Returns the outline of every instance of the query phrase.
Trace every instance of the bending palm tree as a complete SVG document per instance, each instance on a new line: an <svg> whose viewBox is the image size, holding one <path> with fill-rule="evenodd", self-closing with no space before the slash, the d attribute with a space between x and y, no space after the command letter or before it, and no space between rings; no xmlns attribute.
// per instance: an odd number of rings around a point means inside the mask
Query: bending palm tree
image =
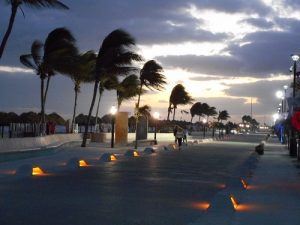
<svg viewBox="0 0 300 225"><path fill-rule="evenodd" d="M53 74L53 71L48 69L49 70L47 70L42 58L41 53L43 46L43 45L40 41L36 40L37 41L34 41L31 47L31 53L29 54L21 55L20 58L21 63L27 67L34 70L39 77L41 82L40 86L41 116L40 120L41 124L45 124L45 96L46 94L44 90L44 81L46 78L48 74Z"/></svg>
<svg viewBox="0 0 300 225"><path fill-rule="evenodd" d="M94 52L93 51L89 51L81 55L79 55L75 61L75 65L73 65L75 70L69 74L70 77L74 84L74 89L75 95L73 112L72 123L71 122L72 131L73 133L74 127L76 114L77 102L78 93L80 92L80 86L82 82L92 82L93 80L93 76L95 68L95 62L96 56Z"/></svg>
<svg viewBox="0 0 300 225"><path fill-rule="evenodd" d="M124 31L119 29L110 33L103 41L96 59L96 69L94 87L92 100L91 105L89 110L88 119L85 129L83 140L81 146L84 147L86 146L87 135L88 133L88 128L90 121L91 116L95 101L99 83L102 79L108 76L112 76L116 75L125 74L125 75L132 71L134 68L130 66L133 61L141 61L141 57L128 49L128 47L135 45L135 40L131 35Z"/></svg>
<svg viewBox="0 0 300 225"><path fill-rule="evenodd" d="M95 119L96 117L96 122L95 131L97 131L97 123L99 128L100 127L98 123L98 115L100 104L101 99L104 91L106 88L106 90L110 90L115 89L118 82L118 80L117 76L111 76L109 77L104 77L101 81L100 79L99 85L99 89L98 87L99 92L99 96L97 105Z"/></svg>
<svg viewBox="0 0 300 225"><path fill-rule="evenodd" d="M172 90L169 101L168 115L167 120L169 120L169 116L172 109L173 108L173 122L175 118L175 112L178 105L184 105L191 104L193 100L193 99L189 94L189 93L185 91L185 87L181 84L177 84ZM173 107L172 106L173 104Z"/></svg>
<svg viewBox="0 0 300 225"><path fill-rule="evenodd" d="M136 133L135 144L135 148L137 148L137 133L138 119L140 115L139 112L140 97L142 93L143 87L144 86L149 89L161 90L163 89L163 85L166 84L165 77L162 73L163 69L156 61L152 60L151 60L146 62L140 72L140 84L138 96L138 101L136 105L135 111L136 121Z"/></svg>
<svg viewBox="0 0 300 225"><path fill-rule="evenodd" d="M45 106L47 94L48 89L51 77L55 74L54 71L63 72L69 68L70 57L74 55L77 51L74 45L75 40L71 34L67 29L63 28L58 28L49 33L44 45L38 41L34 41L31 47L31 52L32 53L20 56L21 63L30 68L36 71L39 76L41 80L41 114L42 134L46 133L45 132ZM46 90L44 90L44 81L47 77L47 83ZM43 54L41 53L43 48Z"/></svg>
<svg viewBox="0 0 300 225"><path fill-rule="evenodd" d="M9 22L8 27L2 40L0 47L0 59L1 59L7 42L12 30L16 15L17 11L21 6L23 4L27 5L31 7L40 8L46 7L50 8L69 9L68 7L59 1L55 0L7 0L5 1L11 5L11 14Z"/></svg>

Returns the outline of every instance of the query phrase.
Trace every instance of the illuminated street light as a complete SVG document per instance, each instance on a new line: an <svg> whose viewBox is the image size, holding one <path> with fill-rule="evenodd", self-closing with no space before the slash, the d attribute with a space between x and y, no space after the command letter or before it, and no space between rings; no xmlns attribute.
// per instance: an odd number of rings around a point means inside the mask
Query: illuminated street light
<svg viewBox="0 0 300 225"><path fill-rule="evenodd" d="M157 122L159 118L160 114L158 112L154 112L153 116L155 120L155 125L154 140L156 141L157 127Z"/></svg>
<svg viewBox="0 0 300 225"><path fill-rule="evenodd" d="M273 114L273 119L274 123L278 118L279 120L279 115L280 114L277 113Z"/></svg>
<svg viewBox="0 0 300 225"><path fill-rule="evenodd" d="M114 148L114 129L115 119L115 115L117 111L117 108L114 106L112 106L110 110L111 116L112 117L111 120L111 127L112 125L111 130L111 148Z"/></svg>

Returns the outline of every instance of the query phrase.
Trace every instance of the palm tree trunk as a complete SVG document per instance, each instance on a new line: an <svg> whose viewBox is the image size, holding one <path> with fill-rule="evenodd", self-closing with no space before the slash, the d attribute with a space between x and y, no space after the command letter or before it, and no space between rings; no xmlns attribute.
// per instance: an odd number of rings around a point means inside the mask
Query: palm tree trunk
<svg viewBox="0 0 300 225"><path fill-rule="evenodd" d="M75 132L74 131L74 127L76 114L77 103L78 91L78 87L76 87L76 84L74 88L75 92L75 98L74 103L73 116L71 124L71 130L72 128L71 133Z"/></svg>
<svg viewBox="0 0 300 225"><path fill-rule="evenodd" d="M102 93L103 93L100 89L99 87L99 96L97 105L96 116L95 115L96 121L96 125L99 123L97 123L98 119L97 120L98 116L99 108L102 95ZM96 128L97 126L95 126L95 130L96 132Z"/></svg>
<svg viewBox="0 0 300 225"><path fill-rule="evenodd" d="M83 141L82 142L81 147L86 147L87 136L88 134L88 129L91 117L92 112L94 105L97 93L99 82L100 81L95 81L93 95L91 105L89 111L87 124L85 125L85 129L83 137Z"/></svg>
<svg viewBox="0 0 300 225"><path fill-rule="evenodd" d="M169 117L172 109L171 108L171 103L169 103L168 112L167 121L169 121Z"/></svg>
<svg viewBox="0 0 300 225"><path fill-rule="evenodd" d="M40 92L41 96L41 117L40 119L42 132L41 135L45 135L45 111L44 96L44 78L41 78L41 94Z"/></svg>
<svg viewBox="0 0 300 225"><path fill-rule="evenodd" d="M175 116L176 108L174 106L173 113L173 122L175 120Z"/></svg>
<svg viewBox="0 0 300 225"><path fill-rule="evenodd" d="M135 134L135 150L137 147L137 129L138 125L139 111L140 98L142 90L142 86L141 84L138 97L138 101L136 105L136 110L135 108L136 112L136 124L135 129L136 127Z"/></svg>
<svg viewBox="0 0 300 225"><path fill-rule="evenodd" d="M20 3L10 3L12 4L11 9L11 14L8 27L4 36L1 43L0 50L0 59L1 59L7 42L12 30L15 18L19 4Z"/></svg>
<svg viewBox="0 0 300 225"><path fill-rule="evenodd" d="M44 108L45 106L46 100L49 86L50 81L51 77L52 76L48 76L47 78L46 89L44 95Z"/></svg>

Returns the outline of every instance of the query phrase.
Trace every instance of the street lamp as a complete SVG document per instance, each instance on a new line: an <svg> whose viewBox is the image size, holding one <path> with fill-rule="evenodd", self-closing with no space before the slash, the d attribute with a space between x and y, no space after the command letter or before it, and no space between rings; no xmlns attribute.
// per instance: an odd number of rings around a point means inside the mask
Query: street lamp
<svg viewBox="0 0 300 225"><path fill-rule="evenodd" d="M114 129L115 119L115 115L117 111L117 108L114 106L112 106L110 110L111 116L112 116L111 121L111 127L112 125L111 134L111 148L114 148Z"/></svg>
<svg viewBox="0 0 300 225"><path fill-rule="evenodd" d="M296 82L297 66L297 62L299 59L300 57L298 56L300 55L294 54L290 56L293 61L293 96L292 94L293 98L292 112L294 112L294 104L295 98L296 86ZM295 132L292 126L291 130L290 147L290 153L289 151L290 156L297 156L297 145L295 136Z"/></svg>
<svg viewBox="0 0 300 225"><path fill-rule="evenodd" d="M157 127L157 122L159 118L160 114L158 112L154 112L153 116L155 120L155 125L154 140L156 141Z"/></svg>
<svg viewBox="0 0 300 225"><path fill-rule="evenodd" d="M205 138L206 125L207 121L205 118L202 120L203 124L203 138Z"/></svg>

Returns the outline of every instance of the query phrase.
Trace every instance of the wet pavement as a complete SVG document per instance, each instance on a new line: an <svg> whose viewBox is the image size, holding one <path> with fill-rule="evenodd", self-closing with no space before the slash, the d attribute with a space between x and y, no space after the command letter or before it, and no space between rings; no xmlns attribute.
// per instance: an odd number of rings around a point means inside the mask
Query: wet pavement
<svg viewBox="0 0 300 225"><path fill-rule="evenodd" d="M67 147L51 155L9 162L0 164L0 169L12 169L24 164L38 165L47 169L48 175L35 177L15 177L11 175L3 175L0 184L0 225L32 224L47 225L80 225L84 224L93 225L161 225L167 224L178 225L189 224L206 214L206 208L211 199L235 178L239 178L240 169L253 152L254 145L262 139L258 136L245 143L233 142L219 142L200 144L183 148L179 151L166 151L160 150L153 154L143 154L139 157L124 157L122 151L117 151L118 160L111 162L103 162L96 160L108 149L90 148L85 151L78 147ZM77 169L68 169L63 165L69 158L74 156L83 157L89 162L90 166Z"/></svg>

